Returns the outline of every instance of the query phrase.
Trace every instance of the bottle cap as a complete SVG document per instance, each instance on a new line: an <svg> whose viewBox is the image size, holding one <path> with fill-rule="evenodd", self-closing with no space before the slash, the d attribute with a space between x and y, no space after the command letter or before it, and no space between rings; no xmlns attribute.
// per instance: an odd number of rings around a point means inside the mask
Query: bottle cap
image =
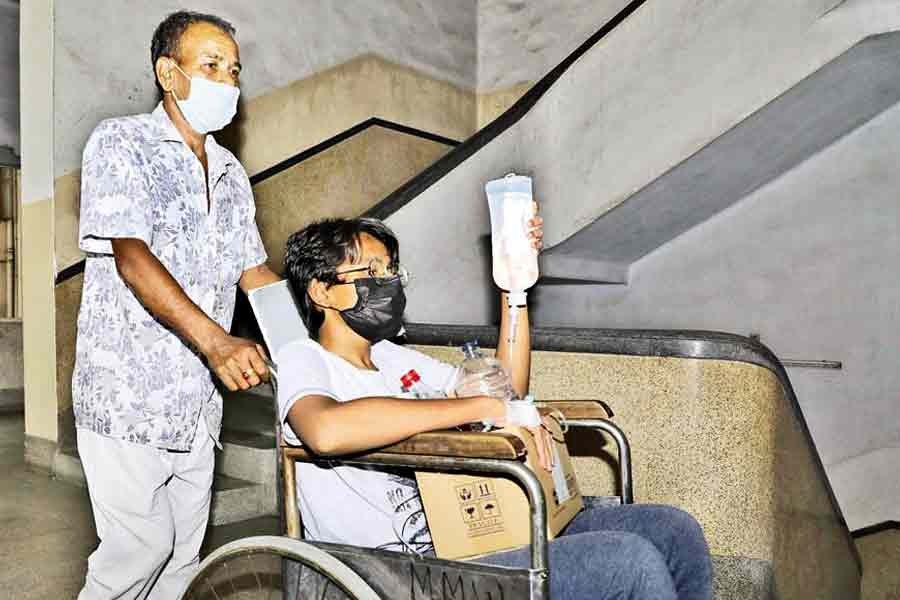
<svg viewBox="0 0 900 600"><path fill-rule="evenodd" d="M414 370L411 370L401 377L401 385L405 388L410 388L416 382L420 381L420 377L418 373Z"/></svg>
<svg viewBox="0 0 900 600"><path fill-rule="evenodd" d="M479 345L477 340L472 340L474 341L465 342L461 348L461 350L466 357L467 358L477 358L480 353Z"/></svg>

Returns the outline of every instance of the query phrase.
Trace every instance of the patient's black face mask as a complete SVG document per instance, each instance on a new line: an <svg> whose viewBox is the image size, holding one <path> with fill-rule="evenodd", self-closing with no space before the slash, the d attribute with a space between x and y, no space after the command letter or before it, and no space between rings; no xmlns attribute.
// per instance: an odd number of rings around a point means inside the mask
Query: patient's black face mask
<svg viewBox="0 0 900 600"><path fill-rule="evenodd" d="M358 301L353 307L340 311L345 322L353 331L373 344L395 336L402 330L402 318L406 304L406 298L401 278L396 276L384 279L368 278L360 278L348 283L355 284Z"/></svg>

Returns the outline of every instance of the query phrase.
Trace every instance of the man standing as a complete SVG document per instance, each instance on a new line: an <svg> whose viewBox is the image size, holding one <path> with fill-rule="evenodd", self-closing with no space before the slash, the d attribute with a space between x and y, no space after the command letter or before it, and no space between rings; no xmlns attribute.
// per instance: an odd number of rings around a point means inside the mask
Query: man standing
<svg viewBox="0 0 900 600"><path fill-rule="evenodd" d="M255 212L249 180L236 158L207 134L228 125L236 112L241 64L233 26L216 16L181 11L168 16L157 28L151 44L152 63L163 100L152 113L103 121L93 132L83 153L80 246L87 253L73 383L78 445L86 477L100 544L90 558L81 600L116 598L177 599L197 567L199 550L209 516L214 459L222 415L222 398L212 383L211 369L230 390L250 388L268 377L262 349L251 341L229 336L237 285L245 291L279 279L264 265L266 257L255 222Z"/></svg>

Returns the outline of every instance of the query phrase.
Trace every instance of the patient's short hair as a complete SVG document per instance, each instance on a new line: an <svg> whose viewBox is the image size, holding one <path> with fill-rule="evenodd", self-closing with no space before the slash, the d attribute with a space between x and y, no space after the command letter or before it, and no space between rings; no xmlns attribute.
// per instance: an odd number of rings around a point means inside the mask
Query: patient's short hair
<svg viewBox="0 0 900 600"><path fill-rule="evenodd" d="M367 233L385 245L393 266L399 263L399 244L393 232L381 220L366 218L350 219L327 219L313 223L291 235L287 241L284 262L284 273L299 303L300 314L312 338L318 339L319 328L324 320L324 314L316 309L307 291L310 282L315 279L331 285L338 282L336 268L347 260L354 263L360 255L360 236Z"/></svg>

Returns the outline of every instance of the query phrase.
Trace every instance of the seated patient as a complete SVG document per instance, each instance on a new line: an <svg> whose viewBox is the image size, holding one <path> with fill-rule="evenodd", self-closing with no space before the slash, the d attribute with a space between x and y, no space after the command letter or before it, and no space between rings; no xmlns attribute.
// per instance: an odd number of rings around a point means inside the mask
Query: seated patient
<svg viewBox="0 0 900 600"><path fill-rule="evenodd" d="M430 552L431 540L414 480L408 472L369 469L331 464L326 457L368 450L397 442L417 433L481 421L502 425L525 425L502 397L482 396L421 399L401 398L401 377L413 368L430 387L451 395L457 369L386 340L400 333L405 301L406 272L399 266L398 240L382 222L370 219L331 219L312 224L288 238L284 270L299 302L301 315L312 338L287 345L274 357L279 367L279 404L286 442L304 446L324 460L316 464L298 463L298 497L306 539L401 551ZM711 599L711 569L708 549L700 527L692 517L673 507L649 505L594 507L586 497L586 507L550 545L551 595L555 600L598 598ZM514 375L513 388L520 397L527 393L530 367L530 338L528 317L519 318L513 349L501 343L497 358ZM479 562L507 566L528 567L527 548L479 558ZM501 298L501 339L506 339L508 320L505 298ZM536 247L540 247L541 221L535 218L530 234ZM547 436L540 427L532 428L534 435Z"/></svg>

